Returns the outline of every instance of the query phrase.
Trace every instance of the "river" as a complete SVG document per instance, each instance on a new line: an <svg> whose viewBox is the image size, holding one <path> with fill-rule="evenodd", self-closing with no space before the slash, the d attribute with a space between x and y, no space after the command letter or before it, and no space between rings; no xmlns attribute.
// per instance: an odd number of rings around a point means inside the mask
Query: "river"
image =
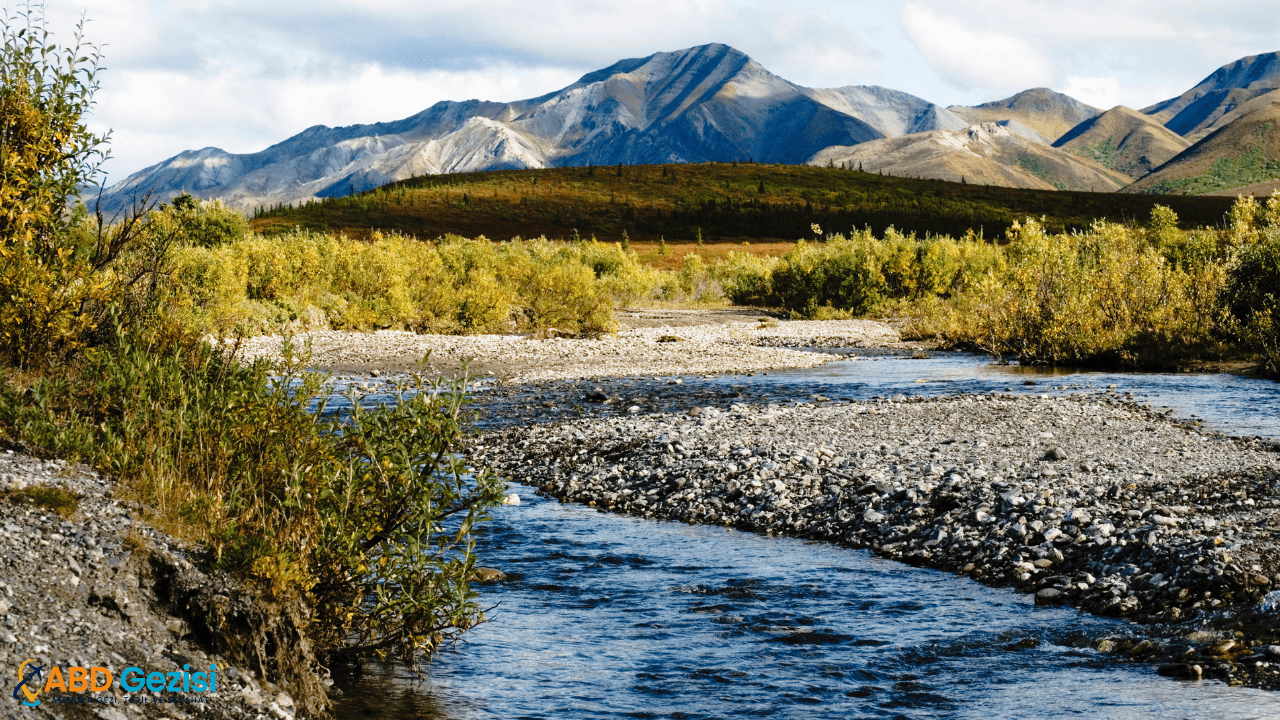
<svg viewBox="0 0 1280 720"><path fill-rule="evenodd" d="M915 568L832 545L606 514L539 498L528 487L514 486L522 505L498 508L477 542L482 563L508 572L507 582L483 587L490 620L418 671L376 662L336 676L344 696L337 709L339 717L414 718L919 718L1280 718L1280 695L1212 682L1179 682L1159 677L1149 665L1123 663L1090 649L1093 638L1127 631L1126 625L1064 608L1035 608L1029 598L932 570ZM1238 376L1052 372L991 364L982 356L943 352L923 361L859 351L859 357L808 370L707 378L623 380L600 383L608 393L675 406L711 396L739 402L827 396L834 399L965 392L1057 393L1112 390L1228 433L1280 438L1280 384ZM492 410L488 424L558 416L577 390L565 384L477 399ZM533 402L551 396L553 411Z"/></svg>

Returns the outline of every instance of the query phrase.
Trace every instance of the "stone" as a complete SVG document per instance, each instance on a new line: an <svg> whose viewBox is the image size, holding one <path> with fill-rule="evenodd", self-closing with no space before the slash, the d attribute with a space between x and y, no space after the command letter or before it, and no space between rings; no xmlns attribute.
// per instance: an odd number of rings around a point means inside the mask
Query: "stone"
<svg viewBox="0 0 1280 720"><path fill-rule="evenodd" d="M1228 655L1236 648L1237 644L1235 640L1227 639L1208 645L1205 649L1208 654L1215 657L1220 657Z"/></svg>
<svg viewBox="0 0 1280 720"><path fill-rule="evenodd" d="M492 568L478 567L472 572L471 581L483 584L502 581L506 579L506 574L499 570Z"/></svg>
<svg viewBox="0 0 1280 720"><path fill-rule="evenodd" d="M1202 668L1198 665L1193 665L1177 663L1175 664L1165 664L1157 667L1157 674L1162 676L1185 680L1200 680L1202 677Z"/></svg>
<svg viewBox="0 0 1280 720"><path fill-rule="evenodd" d="M1035 599L1036 604L1054 604L1058 603L1063 599L1064 593L1056 588L1046 588L1036 592Z"/></svg>
<svg viewBox="0 0 1280 720"><path fill-rule="evenodd" d="M1069 511L1064 517L1062 521L1079 525L1087 525L1091 520L1087 512L1081 508L1076 508Z"/></svg>
<svg viewBox="0 0 1280 720"><path fill-rule="evenodd" d="M1060 447L1055 447L1048 450L1044 455L1044 459L1052 461L1064 461L1069 459L1068 453Z"/></svg>
<svg viewBox="0 0 1280 720"><path fill-rule="evenodd" d="M508 506L517 506L521 504L521 500L518 494L512 493L503 497L502 504Z"/></svg>

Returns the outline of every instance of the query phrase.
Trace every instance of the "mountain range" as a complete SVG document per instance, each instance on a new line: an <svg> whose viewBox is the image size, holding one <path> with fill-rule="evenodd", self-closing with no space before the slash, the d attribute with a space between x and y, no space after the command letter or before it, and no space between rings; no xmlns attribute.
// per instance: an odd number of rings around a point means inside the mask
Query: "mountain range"
<svg viewBox="0 0 1280 720"><path fill-rule="evenodd" d="M719 43L620 61L558 91L520 102L442 101L410 117L391 122L333 128L317 125L257 153L233 154L214 147L187 151L136 173L102 192L103 210L120 210L148 196L162 201L184 191L203 198L219 197L240 210L353 193L419 175L512 168L731 161L860 166L866 171L1018 187L1144 192L1211 192L1280 178L1280 131L1273 117L1280 118L1280 52L1251 56L1222 67L1182 95L1137 111L1121 106L1104 111L1043 87L972 107L944 107L901 91L875 86L805 88L777 76L738 50ZM1240 155L1246 167L1223 170Z"/></svg>

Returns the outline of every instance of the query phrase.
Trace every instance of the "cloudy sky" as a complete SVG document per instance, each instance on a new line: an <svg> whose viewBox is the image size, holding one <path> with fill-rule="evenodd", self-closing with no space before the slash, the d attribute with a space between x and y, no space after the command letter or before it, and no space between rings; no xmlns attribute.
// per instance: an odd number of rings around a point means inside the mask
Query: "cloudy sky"
<svg viewBox="0 0 1280 720"><path fill-rule="evenodd" d="M1244 56L1280 50L1280 1L1114 0L1105 3L1064 0L929 0L740 2L732 0L385 0L253 0L46 0L50 24L64 41L82 13L88 17L87 38L104 45L105 67L93 124L112 131L109 183L189 148L217 146L233 152L254 152L317 123L332 126L400 119L443 99L517 100L551 92L620 59L712 42L731 44L787 80L812 87L872 84L903 90L943 105L981 103L1036 86L1047 86L1104 109L1120 104L1138 108L1180 94L1220 66ZM20 0L0 0L11 9Z"/></svg>

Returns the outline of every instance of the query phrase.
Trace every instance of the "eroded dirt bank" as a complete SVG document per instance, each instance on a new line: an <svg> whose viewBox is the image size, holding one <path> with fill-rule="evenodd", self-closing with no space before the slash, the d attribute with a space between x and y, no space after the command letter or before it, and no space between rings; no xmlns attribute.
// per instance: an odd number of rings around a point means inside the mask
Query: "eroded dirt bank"
<svg viewBox="0 0 1280 720"><path fill-rule="evenodd" d="M0 453L0 541L4 548L0 581L0 717L123 718L266 718L274 720L319 714L327 706L325 673L316 663L300 628L306 624L305 610L224 575L200 571L191 548L146 524L140 507L121 498L115 481L80 465L35 457L8 443ZM70 667L104 667L112 673L110 687L101 691L39 693L37 707L26 707L14 697L20 666L29 659L42 669L42 678L48 681L55 666L65 681L70 681ZM131 692L121 686L122 674L132 666L148 673L216 672L215 690L169 689ZM60 490L77 499L75 510L65 515L31 501L27 493L36 488Z"/></svg>

